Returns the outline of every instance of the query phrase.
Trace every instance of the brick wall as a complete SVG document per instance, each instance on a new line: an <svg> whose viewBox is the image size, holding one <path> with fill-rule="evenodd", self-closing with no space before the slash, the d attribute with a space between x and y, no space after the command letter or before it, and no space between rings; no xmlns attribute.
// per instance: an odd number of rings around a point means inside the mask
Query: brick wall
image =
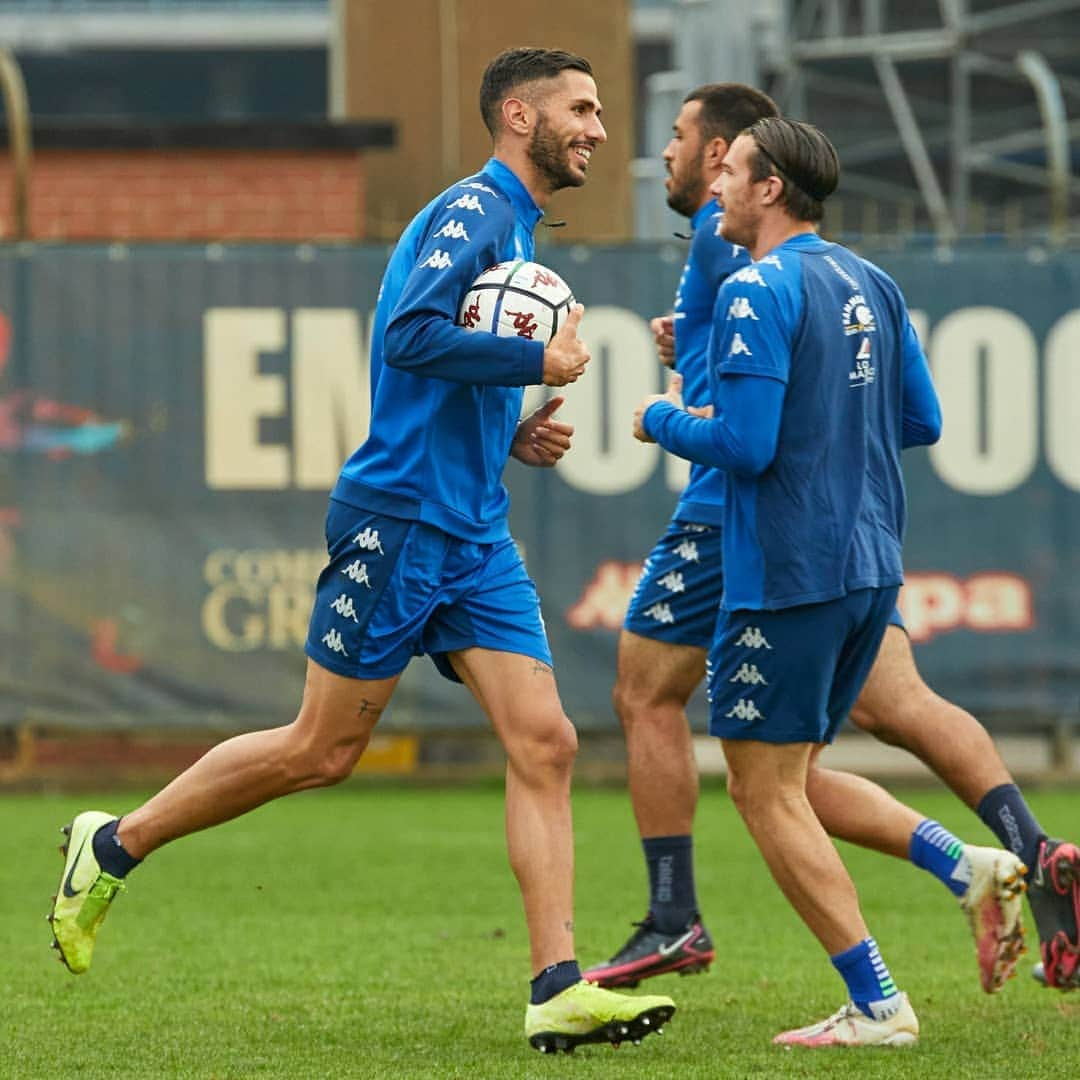
<svg viewBox="0 0 1080 1080"><path fill-rule="evenodd" d="M314 241L363 239L365 215L363 153L354 149L36 149L33 158L29 199L31 239L59 241L196 241L213 240ZM12 170L10 156L0 157L0 238L12 238Z"/></svg>

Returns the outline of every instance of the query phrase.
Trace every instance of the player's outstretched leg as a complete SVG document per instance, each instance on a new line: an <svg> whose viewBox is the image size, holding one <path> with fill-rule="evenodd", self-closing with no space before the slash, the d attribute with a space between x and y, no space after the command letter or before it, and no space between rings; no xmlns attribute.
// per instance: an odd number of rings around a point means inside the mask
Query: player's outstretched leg
<svg viewBox="0 0 1080 1080"><path fill-rule="evenodd" d="M1042 963L1032 972L1035 978L1046 985L1062 990L1080 989L1080 848L1069 842L1047 838L1041 843L1035 867L1029 876L1028 895L1039 935Z"/></svg>
<svg viewBox="0 0 1080 1080"><path fill-rule="evenodd" d="M617 994L583 980L574 984L543 1003L527 1006L524 1032L532 1047L544 1053L563 1051L570 1054L577 1045L608 1042L617 1047L624 1041L639 1043L648 1034L662 1034L662 1028L676 1011L672 998L658 995L633 997Z"/></svg>
<svg viewBox="0 0 1080 1080"><path fill-rule="evenodd" d="M65 865L49 917L54 937L53 947L58 950L60 958L73 974L83 973L89 968L98 931L114 898L125 887L122 880L102 869L94 852L94 834L104 825L117 819L112 815L96 811L80 813L63 831L67 839L60 849L65 858Z"/></svg>
<svg viewBox="0 0 1080 1080"><path fill-rule="evenodd" d="M917 1042L919 1031L918 1021L905 993L901 992L875 1007L875 1015L869 1016L851 1001L824 1021L802 1028L784 1032L776 1036L772 1042L788 1047L801 1046L814 1048L835 1046L850 1047L880 1046L895 1047L911 1045Z"/></svg>
<svg viewBox="0 0 1080 1080"><path fill-rule="evenodd" d="M967 889L959 898L960 905L968 919L975 941L982 989L988 993L996 993L1015 972L1016 963L1025 951L1022 915L1022 899L1026 886L1024 879L1026 868L1015 854L997 849L964 845L960 864L970 876Z"/></svg>
<svg viewBox="0 0 1080 1080"><path fill-rule="evenodd" d="M587 970L584 974L585 978L604 987L636 987L641 980L657 975L675 972L684 975L705 971L715 958L715 950L712 940L699 915L695 914L683 928L674 932L665 932L659 929L651 913L644 920L633 924L637 929L611 959Z"/></svg>

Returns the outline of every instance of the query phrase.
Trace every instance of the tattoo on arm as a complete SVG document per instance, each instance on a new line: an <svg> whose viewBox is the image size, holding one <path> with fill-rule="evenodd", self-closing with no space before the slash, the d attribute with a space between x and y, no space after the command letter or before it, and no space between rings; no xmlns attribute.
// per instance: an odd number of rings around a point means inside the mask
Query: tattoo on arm
<svg viewBox="0 0 1080 1080"><path fill-rule="evenodd" d="M365 718L373 717L377 719L381 714L383 708L364 698L361 702L357 711L358 717Z"/></svg>
<svg viewBox="0 0 1080 1080"><path fill-rule="evenodd" d="M573 921L568 920L564 922L564 928L567 932L574 933L574 925Z"/></svg>
<svg viewBox="0 0 1080 1080"><path fill-rule="evenodd" d="M547 665L538 660L534 660L534 665L532 670L534 674L540 674L553 675L553 669Z"/></svg>

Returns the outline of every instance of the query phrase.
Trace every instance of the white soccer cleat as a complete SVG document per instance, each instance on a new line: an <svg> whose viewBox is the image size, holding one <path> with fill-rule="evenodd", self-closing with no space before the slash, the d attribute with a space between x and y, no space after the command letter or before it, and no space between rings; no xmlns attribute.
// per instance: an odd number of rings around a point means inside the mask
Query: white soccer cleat
<svg viewBox="0 0 1080 1080"><path fill-rule="evenodd" d="M1025 951L1022 917L1022 898L1026 888L1024 877L1027 868L1014 853L998 849L965 845L954 877L968 880L968 890L959 898L960 906L968 918L974 936L982 989L988 993L996 993L1014 973L1018 959Z"/></svg>
<svg viewBox="0 0 1080 1080"><path fill-rule="evenodd" d="M883 1001L874 1003L875 1017L868 1016L851 1001L826 1020L806 1027L781 1033L773 1039L774 1045L814 1047L861 1047L874 1046L895 1047L912 1045L917 1042L919 1031L918 1021L905 992Z"/></svg>

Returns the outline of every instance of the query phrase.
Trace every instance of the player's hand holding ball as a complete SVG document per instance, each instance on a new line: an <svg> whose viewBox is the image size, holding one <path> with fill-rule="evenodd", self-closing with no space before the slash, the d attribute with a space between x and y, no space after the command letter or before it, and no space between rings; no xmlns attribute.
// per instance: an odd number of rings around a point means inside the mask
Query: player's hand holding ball
<svg viewBox="0 0 1080 1080"><path fill-rule="evenodd" d="M654 439L648 435L643 426L644 415L650 406L658 402L666 402L683 411L684 407L682 396L683 376L674 372L670 377L667 390L664 394L654 394L646 396L635 410L633 422L633 433L636 439L645 443L655 443Z"/></svg>
<svg viewBox="0 0 1080 1080"><path fill-rule="evenodd" d="M552 338L544 351L543 381L546 386L563 386L576 381L583 373L590 359L588 348L578 336L578 329L584 310L583 304L575 303L570 310L569 316Z"/></svg>

